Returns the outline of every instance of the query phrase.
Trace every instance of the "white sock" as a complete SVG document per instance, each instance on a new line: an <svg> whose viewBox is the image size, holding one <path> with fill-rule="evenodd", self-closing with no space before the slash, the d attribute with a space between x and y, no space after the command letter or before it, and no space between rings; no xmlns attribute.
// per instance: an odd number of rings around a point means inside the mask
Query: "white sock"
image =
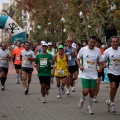
<svg viewBox="0 0 120 120"><path fill-rule="evenodd" d="M16 74L17 79L19 82L19 74Z"/></svg>
<svg viewBox="0 0 120 120"><path fill-rule="evenodd" d="M91 108L92 108L92 106L94 98L89 97L88 104L88 109Z"/></svg>
<svg viewBox="0 0 120 120"><path fill-rule="evenodd" d="M56 87L58 88L58 93L61 93L61 88L60 87Z"/></svg>
<svg viewBox="0 0 120 120"><path fill-rule="evenodd" d="M19 74L19 77L22 82L22 76L23 75Z"/></svg>

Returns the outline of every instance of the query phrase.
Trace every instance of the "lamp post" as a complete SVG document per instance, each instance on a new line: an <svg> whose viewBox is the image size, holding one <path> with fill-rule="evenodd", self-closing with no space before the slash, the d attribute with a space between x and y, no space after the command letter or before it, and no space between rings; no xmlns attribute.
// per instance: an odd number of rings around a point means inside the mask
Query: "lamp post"
<svg viewBox="0 0 120 120"><path fill-rule="evenodd" d="M79 13L80 21L80 22L79 29L78 27L80 34L79 32L79 36L81 39L82 27L83 16L83 12L81 10Z"/></svg>
<svg viewBox="0 0 120 120"><path fill-rule="evenodd" d="M31 43L31 39L32 27L29 27L29 40Z"/></svg>
<svg viewBox="0 0 120 120"><path fill-rule="evenodd" d="M61 19L61 23L62 31L61 29L62 41L63 46L64 45L64 41L65 37L64 33L66 32L66 29L64 28L65 18L62 17Z"/></svg>

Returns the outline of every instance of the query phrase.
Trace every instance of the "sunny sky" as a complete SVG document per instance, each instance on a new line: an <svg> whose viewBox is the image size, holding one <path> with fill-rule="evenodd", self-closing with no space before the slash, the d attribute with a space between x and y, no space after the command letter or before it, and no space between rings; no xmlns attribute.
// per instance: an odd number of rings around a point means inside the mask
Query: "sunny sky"
<svg viewBox="0 0 120 120"><path fill-rule="evenodd" d="M9 0L0 0L0 3L9 3Z"/></svg>

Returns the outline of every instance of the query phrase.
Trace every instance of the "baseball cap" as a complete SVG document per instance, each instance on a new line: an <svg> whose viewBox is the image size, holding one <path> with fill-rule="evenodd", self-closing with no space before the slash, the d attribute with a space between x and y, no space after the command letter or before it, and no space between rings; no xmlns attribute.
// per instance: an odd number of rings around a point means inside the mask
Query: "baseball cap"
<svg viewBox="0 0 120 120"><path fill-rule="evenodd" d="M76 44L74 43L72 43L72 47L75 48L76 48Z"/></svg>
<svg viewBox="0 0 120 120"><path fill-rule="evenodd" d="M59 49L63 49L64 48L63 45L59 45L58 48Z"/></svg>
<svg viewBox="0 0 120 120"><path fill-rule="evenodd" d="M45 43L45 41L41 41L41 44Z"/></svg>
<svg viewBox="0 0 120 120"><path fill-rule="evenodd" d="M51 45L53 44L50 42L48 42L48 46Z"/></svg>
<svg viewBox="0 0 120 120"><path fill-rule="evenodd" d="M47 43L43 43L42 46L48 46L48 44Z"/></svg>

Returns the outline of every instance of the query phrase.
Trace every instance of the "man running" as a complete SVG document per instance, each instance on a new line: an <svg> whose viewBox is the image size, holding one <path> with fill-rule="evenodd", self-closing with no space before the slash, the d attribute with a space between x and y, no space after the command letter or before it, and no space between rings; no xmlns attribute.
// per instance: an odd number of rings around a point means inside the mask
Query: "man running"
<svg viewBox="0 0 120 120"><path fill-rule="evenodd" d="M21 64L20 55L22 50L24 50L23 46L22 48L21 46L21 42L19 39L17 42L17 47L14 48L12 52L12 54L14 58L14 63L16 71L17 81L16 85L17 84L20 84L20 78L22 82L22 75L21 68Z"/></svg>
<svg viewBox="0 0 120 120"><path fill-rule="evenodd" d="M51 74L51 66L53 63L53 58L51 54L47 53L47 49L48 47L47 43L43 43L42 46L42 52L36 56L35 62L35 66L38 72L39 79L41 86L42 99L42 103L45 103L46 101L45 94L48 95L49 91L48 91L50 88Z"/></svg>
<svg viewBox="0 0 120 120"><path fill-rule="evenodd" d="M62 89L62 94L66 93L65 92L64 89L65 83L68 73L68 56L64 53L64 49L63 45L59 45L58 48L58 52L54 57L55 63L56 61L55 68L55 74L54 74L56 78L57 85L58 91L57 99L61 98L61 91ZM61 85L61 81L60 81L62 78L62 88Z"/></svg>
<svg viewBox="0 0 120 120"><path fill-rule="evenodd" d="M9 63L9 59L12 59L12 56L10 51L8 50L7 49L7 44L4 42L1 43L0 56L0 77L2 88L1 90L5 90L5 83L7 78Z"/></svg>
<svg viewBox="0 0 120 120"><path fill-rule="evenodd" d="M30 49L30 43L28 42L26 42L24 48L25 46L25 50L22 50L21 53L22 66L21 70L22 70L23 84L24 90L26 95L27 93L28 95L29 90L29 86L31 82L31 80L33 69L33 61L35 60L35 56L33 51L31 50Z"/></svg>
<svg viewBox="0 0 120 120"><path fill-rule="evenodd" d="M73 82L77 79L78 75L76 71L78 71L78 67L76 70L76 66L75 59L77 57L77 53L75 48L72 47L73 40L71 39L67 39L66 41L67 47L65 48L65 52L68 56L69 62L68 72L69 71L67 80L66 81L66 88L67 86L66 90L66 94L69 95L70 93L70 88L71 82ZM73 87L72 90L74 91Z"/></svg>
<svg viewBox="0 0 120 120"><path fill-rule="evenodd" d="M85 95L86 97L89 93L88 109L88 113L90 114L93 114L92 109L92 105L94 98L94 94L96 86L96 82L98 77L97 69L97 65L98 61L100 63L102 60L101 54L99 49L95 47L93 46L95 46L96 38L95 36L91 36L89 39L88 44L88 46L86 46L82 48L81 48L79 52L76 61L77 59L77 63L81 71L82 71L81 76L82 88L83 88L80 100L78 104L78 107L81 109L83 106L83 104L85 100ZM80 64L80 59L82 60L82 64Z"/></svg>
<svg viewBox="0 0 120 120"><path fill-rule="evenodd" d="M116 112L115 107L114 100L120 83L120 51L119 42L119 38L117 36L113 36L113 38L112 36L110 40L111 46L111 47L105 50L104 55L104 60L107 61L107 73L110 83L110 96L109 100L106 101L107 107L108 107L108 111L113 113Z"/></svg>

